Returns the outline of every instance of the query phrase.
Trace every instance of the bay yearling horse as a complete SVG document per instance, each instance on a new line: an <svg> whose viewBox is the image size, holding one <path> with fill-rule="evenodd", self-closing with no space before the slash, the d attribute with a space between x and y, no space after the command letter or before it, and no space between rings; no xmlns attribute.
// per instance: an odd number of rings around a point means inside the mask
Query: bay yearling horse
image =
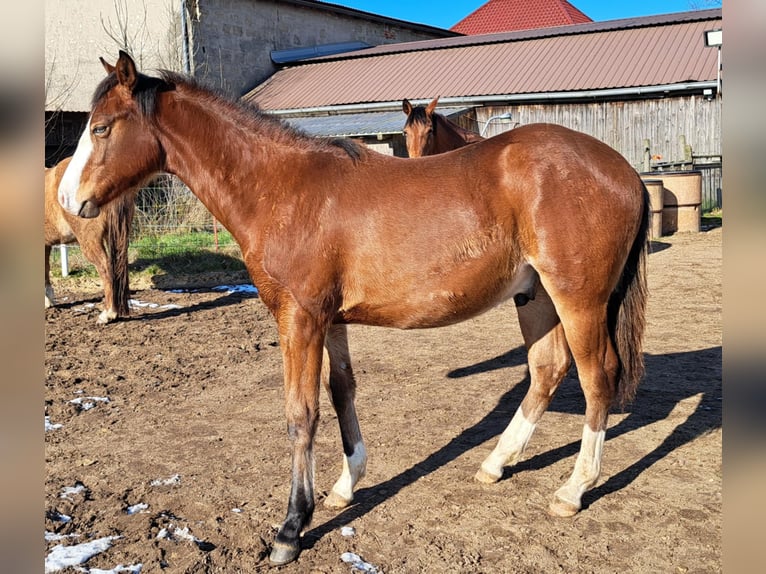
<svg viewBox="0 0 766 574"><path fill-rule="evenodd" d="M412 158L419 157L441 153L483 140L482 136L459 126L444 116L435 112L439 97L436 97L426 106L414 106L405 98L402 103L403 111L407 116L403 130L406 140L408 156Z"/></svg>
<svg viewBox="0 0 766 574"><path fill-rule="evenodd" d="M139 73L131 57L122 51L115 66L101 60L108 74L95 91L89 122L59 188L59 200L69 213L91 218L120 193L161 171L181 178L238 241L251 278L276 322L283 359L287 429L292 446L292 482L286 517L275 538L270 558L277 565L296 559L301 549L300 535L314 514L314 439L318 418L320 381L325 386L338 417L344 453L342 472L325 503L334 508L351 504L354 487L365 472L367 457L355 409L355 384L345 325L355 323L405 329L439 327L471 318L519 294L518 314L528 353L531 388L476 477L483 482L498 481L506 464L516 463L574 357L587 405L581 444L572 475L555 493L549 509L557 516L571 516L581 508L581 495L597 481L609 410L614 400L630 401L643 372L642 339L646 298L645 265L649 208L646 190L638 174L617 152L592 137L554 125L527 125L446 154L416 159L389 157L348 141L312 138L261 112L229 100L170 71L153 78Z"/></svg>
<svg viewBox="0 0 766 574"><path fill-rule="evenodd" d="M52 245L78 242L83 254L96 268L104 289L104 308L97 318L98 324L106 324L120 317L129 316L128 250L130 230L135 208L134 201L135 193L126 193L113 202L104 207L99 216L93 219L85 219L64 211L57 198L58 186L72 158L67 158L50 168L45 168L45 207L44 224L45 246L45 308L54 305L54 294L50 279L50 258Z"/></svg>

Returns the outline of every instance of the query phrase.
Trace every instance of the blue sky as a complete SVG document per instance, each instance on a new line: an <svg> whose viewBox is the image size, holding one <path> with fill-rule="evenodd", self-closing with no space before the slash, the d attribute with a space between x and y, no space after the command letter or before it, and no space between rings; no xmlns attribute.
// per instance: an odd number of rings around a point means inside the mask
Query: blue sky
<svg viewBox="0 0 766 574"><path fill-rule="evenodd" d="M488 1L486 0L324 0L331 3L407 21L420 23L447 29ZM714 0L622 0L616 1L594 0L569 0L570 3L595 21L599 21L669 13L708 8L721 7L722 2Z"/></svg>

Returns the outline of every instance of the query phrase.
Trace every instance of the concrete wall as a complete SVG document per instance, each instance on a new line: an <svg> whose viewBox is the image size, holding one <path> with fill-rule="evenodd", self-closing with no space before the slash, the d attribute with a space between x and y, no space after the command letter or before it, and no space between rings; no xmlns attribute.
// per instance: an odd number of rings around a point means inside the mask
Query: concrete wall
<svg viewBox="0 0 766 574"><path fill-rule="evenodd" d="M84 127L94 89L105 75L99 56L114 64L119 49L126 48L133 56L141 70L150 73L157 69L168 69L193 74L205 83L238 97L270 76L276 69L270 60L270 51L350 41L362 41L372 45L453 36L449 31L385 18L333 5L301 0L45 0L45 24L46 160L48 164L72 153L79 133Z"/></svg>
<svg viewBox="0 0 766 574"><path fill-rule="evenodd" d="M353 41L359 41L374 45L430 39L455 35L449 31L364 14L330 5L317 5L312 2L284 0L197 0L189 3L188 24L193 47L191 58L195 76L238 97L262 82L277 70L270 60L270 51Z"/></svg>

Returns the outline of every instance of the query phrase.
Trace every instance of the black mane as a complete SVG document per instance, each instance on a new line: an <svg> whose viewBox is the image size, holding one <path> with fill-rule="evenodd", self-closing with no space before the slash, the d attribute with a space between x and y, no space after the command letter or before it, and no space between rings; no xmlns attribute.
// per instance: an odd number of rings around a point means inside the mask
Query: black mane
<svg viewBox="0 0 766 574"><path fill-rule="evenodd" d="M356 162L364 155L364 150L360 144L351 140L342 138L315 137L262 110L255 104L233 99L222 91L202 84L197 80L169 70L161 70L158 78L139 73L136 85L133 90L133 96L142 114L149 119L155 114L157 95L162 92L175 90L179 86L183 86L199 93L213 101L220 102L225 106L240 112L259 129L266 129L282 137L288 137L303 146L315 149L324 149L339 150ZM92 99L92 107L119 83L116 73L112 72L98 84Z"/></svg>

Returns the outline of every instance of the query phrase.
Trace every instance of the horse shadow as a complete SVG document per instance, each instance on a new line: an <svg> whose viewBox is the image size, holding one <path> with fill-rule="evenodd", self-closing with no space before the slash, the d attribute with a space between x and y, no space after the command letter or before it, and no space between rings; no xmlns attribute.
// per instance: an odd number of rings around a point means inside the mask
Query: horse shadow
<svg viewBox="0 0 766 574"><path fill-rule="evenodd" d="M720 346L696 351L645 356L646 375L625 418L607 430L606 441L664 420L681 401L700 394L700 400L693 413L677 426L652 450L584 495L582 503L584 509L597 500L626 487L645 471L680 447L722 426L722 350ZM303 543L307 549L325 535L364 515L405 488L487 441L500 435L508 424L529 387L529 374L502 395L493 409L483 418L424 459L402 472L379 484L358 490L353 504L329 520L305 533ZM505 470L502 481L514 474L541 469L579 453L579 435L576 441L532 456ZM548 410L584 416L585 404L573 367L562 382ZM526 351L523 346L488 360L456 369L447 374L448 378L463 378L474 374L521 365L526 362ZM684 365L707 366L709 375L685 384L675 384L684 371ZM678 366L669 371L668 364Z"/></svg>

